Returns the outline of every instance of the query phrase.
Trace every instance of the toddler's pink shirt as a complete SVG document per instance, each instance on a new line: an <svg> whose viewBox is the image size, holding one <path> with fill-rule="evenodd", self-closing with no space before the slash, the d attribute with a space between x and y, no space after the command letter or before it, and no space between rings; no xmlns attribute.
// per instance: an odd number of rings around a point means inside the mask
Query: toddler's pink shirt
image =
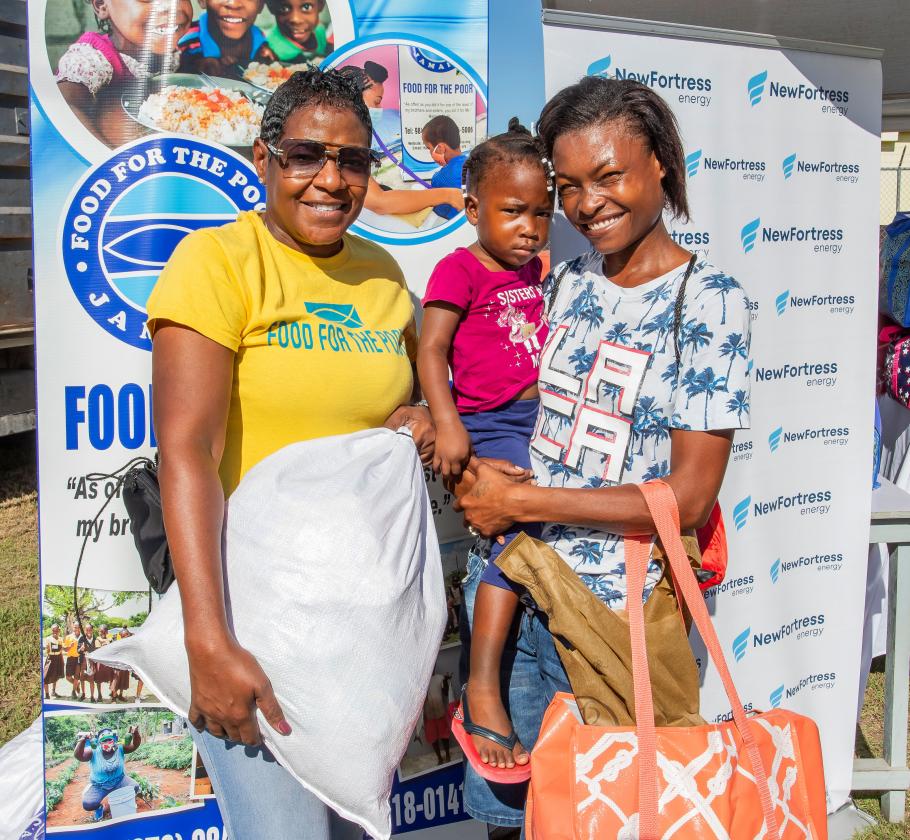
<svg viewBox="0 0 910 840"><path fill-rule="evenodd" d="M452 341L449 358L453 379L453 397L459 413L475 413L495 408L514 398L537 381L539 355L547 335L547 324L543 316L541 261L536 257L517 271L490 271L467 248L459 248L439 262L431 275L422 303L443 302L459 307L463 312Z"/></svg>

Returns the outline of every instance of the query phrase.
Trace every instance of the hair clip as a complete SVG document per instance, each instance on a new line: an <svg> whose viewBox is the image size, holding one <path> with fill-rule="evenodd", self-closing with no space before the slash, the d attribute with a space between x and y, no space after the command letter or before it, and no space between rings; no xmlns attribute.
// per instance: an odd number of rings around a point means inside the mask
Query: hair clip
<svg viewBox="0 0 910 840"><path fill-rule="evenodd" d="M544 155L540 160L543 165L548 182L548 191L551 192L555 191L555 170L551 161Z"/></svg>

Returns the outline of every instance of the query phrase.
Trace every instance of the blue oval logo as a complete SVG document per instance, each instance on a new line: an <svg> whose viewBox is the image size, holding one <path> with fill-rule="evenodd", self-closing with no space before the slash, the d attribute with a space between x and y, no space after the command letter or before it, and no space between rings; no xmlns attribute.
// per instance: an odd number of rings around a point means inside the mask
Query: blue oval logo
<svg viewBox="0 0 910 840"><path fill-rule="evenodd" d="M69 283L81 305L104 331L133 347L151 351L151 341L146 324L146 303L162 268L185 235L201 228L220 226L234 220L239 212L261 206L265 194L250 163L228 151L187 137L158 135L119 149L114 156L90 170L76 188L65 217L61 242L62 258Z"/></svg>

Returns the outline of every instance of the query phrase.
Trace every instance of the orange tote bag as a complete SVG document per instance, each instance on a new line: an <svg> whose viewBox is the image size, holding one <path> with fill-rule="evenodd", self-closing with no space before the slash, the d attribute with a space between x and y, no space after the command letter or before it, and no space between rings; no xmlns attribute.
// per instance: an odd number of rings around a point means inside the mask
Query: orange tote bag
<svg viewBox="0 0 910 840"><path fill-rule="evenodd" d="M652 537L625 537L629 622L632 646L636 720L635 728L583 725L571 694L558 694L548 708L531 758L532 774L526 812L526 834L533 840L828 840L823 764L818 729L811 719L780 708L747 717L735 688L697 582L680 539L679 515L674 492L665 482L655 481L639 486L651 512L675 580L721 678L734 714L731 722L690 727L655 727L645 640L642 596Z"/></svg>

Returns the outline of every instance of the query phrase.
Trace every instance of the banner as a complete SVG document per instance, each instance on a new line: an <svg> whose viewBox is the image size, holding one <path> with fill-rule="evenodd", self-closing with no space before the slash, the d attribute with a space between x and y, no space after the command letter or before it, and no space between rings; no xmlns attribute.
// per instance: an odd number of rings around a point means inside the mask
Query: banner
<svg viewBox="0 0 910 840"><path fill-rule="evenodd" d="M757 46L762 37L723 33L666 26L667 38L636 32L634 22L548 12L543 16L547 97L587 74L640 81L658 92L676 113L684 140L692 221L685 225L666 220L673 239L736 278L748 292L752 313L752 391L727 394L728 404L751 410L751 430L737 433L721 497L730 549L730 566L724 583L704 593L746 710L782 706L813 717L821 728L830 811L842 805L850 792L871 494L875 303L881 63L812 44L810 51ZM703 684L702 715L711 722L730 718L730 705L697 639ZM562 221L553 240L553 264L588 249L588 244Z"/></svg>
<svg viewBox="0 0 910 840"><path fill-rule="evenodd" d="M36 0L28 5L31 97L37 360L47 831L62 837L221 839L226 837L210 783L185 728L132 673L91 668L80 652L139 629L153 604L135 552L127 513L117 497L96 520L99 509L117 490L111 474L135 456L151 456L156 448L145 303L161 269L183 236L200 228L225 224L243 210L262 208L265 196L250 161L263 110L273 90L297 68L355 66L370 78L369 105L374 127L373 146L383 157L376 179L384 201L366 207L352 231L385 246L401 264L416 304L436 261L473 238L463 214L442 203L414 212L396 212L396 197L429 187L440 165L421 136L428 121L444 115L456 121L463 153L481 141L487 132L487 5L485 1L421 3L416 0L329 0L309 3L251 2L250 15L191 0L108 0L83 4L60 0ZM444 738L430 743L421 723L400 768L392 799L394 831L432 840L478 836L482 826L468 821L461 800L461 752ZM457 610L466 555L461 524L441 483L427 475L444 558L451 618L432 685L447 705L457 696ZM139 785L137 797L111 797L102 813L82 805L89 767L73 755L77 733L114 729L122 745L139 730L143 746L125 757L125 770ZM75 628L73 581L83 542L78 598L85 627Z"/></svg>

